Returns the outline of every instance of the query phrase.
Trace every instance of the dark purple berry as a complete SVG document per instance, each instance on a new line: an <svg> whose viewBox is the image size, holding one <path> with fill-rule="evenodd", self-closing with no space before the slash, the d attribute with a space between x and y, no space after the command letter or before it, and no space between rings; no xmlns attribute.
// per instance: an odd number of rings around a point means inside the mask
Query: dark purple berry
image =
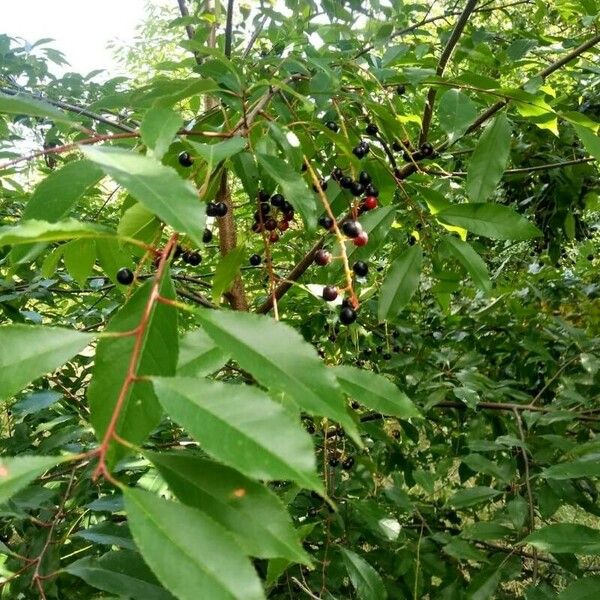
<svg viewBox="0 0 600 600"><path fill-rule="evenodd" d="M117 281L122 285L130 285L134 280L134 275L132 271L128 268L125 267L118 270L116 277Z"/></svg>
<svg viewBox="0 0 600 600"><path fill-rule="evenodd" d="M399 84L396 88L396 93L401 96L405 94L406 90L406 86L403 84Z"/></svg>
<svg viewBox="0 0 600 600"><path fill-rule="evenodd" d="M343 462L342 465L342 469L347 470L351 470L354 465L355 461L355 460L352 456L348 456Z"/></svg>
<svg viewBox="0 0 600 600"><path fill-rule="evenodd" d="M346 176L342 176L339 182L341 187L345 189L349 189L352 185L353 181L350 177Z"/></svg>
<svg viewBox="0 0 600 600"><path fill-rule="evenodd" d="M362 231L362 227L357 221L349 220L343 223L342 228L343 233L348 237L353 239L357 237Z"/></svg>
<svg viewBox="0 0 600 600"><path fill-rule="evenodd" d="M217 203L213 202L208 202L206 208L206 215L210 217L216 217L217 215Z"/></svg>
<svg viewBox="0 0 600 600"><path fill-rule="evenodd" d="M212 231L208 229L205 229L203 233L203 237L202 240L204 243L208 243L212 241L213 235Z"/></svg>
<svg viewBox="0 0 600 600"><path fill-rule="evenodd" d="M223 202L219 202L215 203L215 216L220 217L222 217L226 215L228 211L228 209L227 205Z"/></svg>
<svg viewBox="0 0 600 600"><path fill-rule="evenodd" d="M333 301L337 298L338 294L337 288L334 286L326 286L323 288L322 295L323 299L329 302Z"/></svg>
<svg viewBox="0 0 600 600"><path fill-rule="evenodd" d="M193 162L194 162L192 158L189 153L184 151L179 154L178 157L179 164L184 167L188 167L192 166Z"/></svg>
<svg viewBox="0 0 600 600"><path fill-rule="evenodd" d="M373 123L369 123L366 128L365 130L368 135L374 136L378 134L378 126Z"/></svg>
<svg viewBox="0 0 600 600"><path fill-rule="evenodd" d="M356 261L353 266L353 270L356 275L360 277L365 277L368 273L368 265L366 262L362 261Z"/></svg>
<svg viewBox="0 0 600 600"><path fill-rule="evenodd" d="M260 255L256 254L254 254L250 256L249 261L250 265L255 266L256 266L260 265L262 260Z"/></svg>
<svg viewBox="0 0 600 600"><path fill-rule="evenodd" d="M354 181L351 186L350 190L353 195L357 197L362 195L363 194L365 190L365 186L361 183L358 181Z"/></svg>
<svg viewBox="0 0 600 600"><path fill-rule="evenodd" d="M333 219L327 215L324 215L319 218L318 222L320 226L327 230L329 230L333 227L333 223L334 223Z"/></svg>
<svg viewBox="0 0 600 600"><path fill-rule="evenodd" d="M355 310L351 307L343 307L340 312L339 316L341 323L345 325L349 325L353 323L357 318L357 314Z"/></svg>
<svg viewBox="0 0 600 600"><path fill-rule="evenodd" d="M334 121L329 121L326 123L326 127L331 130L331 131L336 132L340 129L339 128L338 124Z"/></svg>
<svg viewBox="0 0 600 600"><path fill-rule="evenodd" d="M372 182L371 178L369 174L365 171L361 171L358 178L358 181L362 184L366 186Z"/></svg>
<svg viewBox="0 0 600 600"><path fill-rule="evenodd" d="M279 194L275 194L270 198L271 205L275 207L280 209L284 206L285 202L285 199L283 195Z"/></svg>

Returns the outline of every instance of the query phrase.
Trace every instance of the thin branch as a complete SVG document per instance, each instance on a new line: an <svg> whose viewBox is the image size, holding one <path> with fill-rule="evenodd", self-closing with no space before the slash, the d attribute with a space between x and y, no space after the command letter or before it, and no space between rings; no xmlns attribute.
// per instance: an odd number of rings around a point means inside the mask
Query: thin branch
<svg viewBox="0 0 600 600"><path fill-rule="evenodd" d="M177 0L181 16L184 18L189 17L189 12L186 5L185 0ZM190 24L186 24L185 27L187 36L189 40L193 40L195 35L194 27ZM196 52L194 52L194 55L198 61L198 58Z"/></svg>
<svg viewBox="0 0 600 600"><path fill-rule="evenodd" d="M232 25L234 4L234 0L228 0L227 9L225 34L224 53L227 58L231 58L232 38Z"/></svg>
<svg viewBox="0 0 600 600"><path fill-rule="evenodd" d="M115 128L125 132L134 132L135 129L117 122L115 122L99 114L93 112L81 106L74 104L52 99L42 95L29 92L25 90L15 89L4 87L0 87L0 92L13 96L24 95L73 113L85 116L93 120Z"/></svg>
<svg viewBox="0 0 600 600"><path fill-rule="evenodd" d="M263 14L261 20L256 28L253 33L242 55L243 58L247 58L253 47L256 41L262 32L268 18L267 14Z"/></svg>
<svg viewBox="0 0 600 600"><path fill-rule="evenodd" d="M521 450L524 463L524 477L528 500L529 516L529 533L532 533L535 529L535 508L531 486L530 475L529 460L526 447L526 440L523 428L521 416L517 410L512 410L518 426L519 435L522 443ZM537 549L533 548L533 573L532 577L534 587L537 583L538 569L538 560Z"/></svg>
<svg viewBox="0 0 600 600"><path fill-rule="evenodd" d="M470 17L475 9L478 0L468 0L466 5L459 17L457 21L450 37L440 57L436 70L436 75L440 77L442 76L453 52ZM432 86L429 90L422 118L422 125L419 144L423 144L427 139L433 113L433 109L437 93L437 89Z"/></svg>

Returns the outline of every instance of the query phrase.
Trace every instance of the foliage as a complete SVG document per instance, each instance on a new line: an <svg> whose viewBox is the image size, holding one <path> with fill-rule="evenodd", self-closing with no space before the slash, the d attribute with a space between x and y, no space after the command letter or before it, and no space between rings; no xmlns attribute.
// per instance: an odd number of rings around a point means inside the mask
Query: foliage
<svg viewBox="0 0 600 600"><path fill-rule="evenodd" d="M530 0L457 3L287 2L269 6L185 4L152 8L140 31L153 34L117 51L133 72L131 79L53 73L48 65L65 59L44 40L28 45L0 35L0 394L3 400L0 472L1 598L259 599L506 598L596 598L600 592L599 413L600 376L599 227L600 70L597 1L543 3Z"/></svg>

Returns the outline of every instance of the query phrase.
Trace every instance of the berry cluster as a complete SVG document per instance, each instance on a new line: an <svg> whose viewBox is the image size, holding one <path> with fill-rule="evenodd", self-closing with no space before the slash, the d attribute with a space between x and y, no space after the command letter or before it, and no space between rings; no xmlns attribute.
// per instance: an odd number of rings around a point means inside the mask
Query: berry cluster
<svg viewBox="0 0 600 600"><path fill-rule="evenodd" d="M264 191L260 191L258 198L258 209L254 215L254 222L252 226L252 231L256 233L269 232L269 240L272 244L280 239L280 234L286 231L289 227L294 218L294 209L290 203L286 200L282 194L278 193L271 196Z"/></svg>

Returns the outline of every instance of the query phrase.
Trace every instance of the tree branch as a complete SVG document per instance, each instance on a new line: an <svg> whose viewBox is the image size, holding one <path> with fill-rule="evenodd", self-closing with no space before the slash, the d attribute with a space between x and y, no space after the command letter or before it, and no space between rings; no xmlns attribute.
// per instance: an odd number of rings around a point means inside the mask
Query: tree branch
<svg viewBox="0 0 600 600"><path fill-rule="evenodd" d="M468 0L465 7L457 21L450 37L440 57L436 70L436 76L442 76L449 60L471 15L475 9L478 0ZM437 93L437 89L432 86L429 90L422 118L422 125L419 144L423 144L427 139L433 113L433 109Z"/></svg>

